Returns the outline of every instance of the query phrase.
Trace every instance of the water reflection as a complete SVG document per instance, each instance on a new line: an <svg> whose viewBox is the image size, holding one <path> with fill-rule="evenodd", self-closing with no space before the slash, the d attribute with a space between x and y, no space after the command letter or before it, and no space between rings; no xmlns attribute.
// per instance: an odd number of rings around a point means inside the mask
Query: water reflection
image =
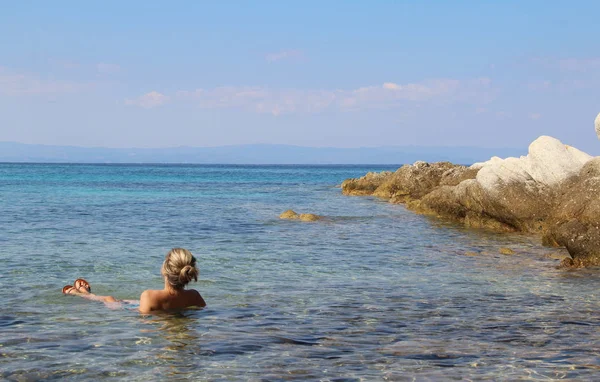
<svg viewBox="0 0 600 382"><path fill-rule="evenodd" d="M198 370L198 356L204 354L201 341L202 334L200 325L202 312L198 310L190 310L182 312L161 313L150 316L141 316L136 319L139 333L135 340L136 349L134 357L121 363L121 367L130 369L142 366L146 368L151 367L146 377L172 379L193 376L194 372Z"/></svg>

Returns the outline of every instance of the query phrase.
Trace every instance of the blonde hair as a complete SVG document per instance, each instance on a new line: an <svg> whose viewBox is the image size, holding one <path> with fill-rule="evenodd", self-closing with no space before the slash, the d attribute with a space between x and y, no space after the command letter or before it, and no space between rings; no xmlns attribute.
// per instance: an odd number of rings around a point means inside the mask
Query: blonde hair
<svg viewBox="0 0 600 382"><path fill-rule="evenodd" d="M171 286L175 289L183 289L191 280L197 281L199 272L196 266L196 259L189 250L181 248L174 248L168 252L162 266L161 273L165 278L170 286Z"/></svg>

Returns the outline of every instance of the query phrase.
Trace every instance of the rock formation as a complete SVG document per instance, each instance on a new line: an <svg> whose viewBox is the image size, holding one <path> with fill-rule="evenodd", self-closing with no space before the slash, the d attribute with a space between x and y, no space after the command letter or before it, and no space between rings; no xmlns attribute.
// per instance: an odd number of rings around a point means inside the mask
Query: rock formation
<svg viewBox="0 0 600 382"><path fill-rule="evenodd" d="M410 209L420 213L432 214L457 220L471 227L480 227L503 231L518 231L542 234L544 243L565 246L573 258L563 262L575 266L600 265L600 158L594 159L589 155L548 136L541 136L530 145L528 155L517 158L502 159L495 157L488 161L467 167L444 162L430 164L423 162L403 166L393 173L370 173L361 178L345 180L342 185L342 193L349 195L371 195L387 199L393 203L403 203ZM600 129L600 115L596 120L596 130Z"/></svg>
<svg viewBox="0 0 600 382"><path fill-rule="evenodd" d="M430 212L460 218L469 226L530 232L542 232L545 228L545 223L551 215L560 184L578 173L585 163L592 157L551 137L541 136L530 145L528 155L517 158L493 158L489 161L471 166L472 169L479 169L474 180L464 181L454 187L439 188L424 197L416 209L422 212Z"/></svg>
<svg viewBox="0 0 600 382"><path fill-rule="evenodd" d="M600 113L599 113L595 120L595 130L598 137L600 140Z"/></svg>
<svg viewBox="0 0 600 382"><path fill-rule="evenodd" d="M573 259L567 259L564 264L576 266L600 265L600 156L588 161L576 176L563 183L559 189L559 194L556 205L550 220L548 229L543 238L545 243L556 244L566 247Z"/></svg>
<svg viewBox="0 0 600 382"><path fill-rule="evenodd" d="M388 171L385 171L380 173L372 172L367 173L366 175L360 178L346 180L342 186L345 194L350 195L370 195L386 180L387 180L392 173Z"/></svg>

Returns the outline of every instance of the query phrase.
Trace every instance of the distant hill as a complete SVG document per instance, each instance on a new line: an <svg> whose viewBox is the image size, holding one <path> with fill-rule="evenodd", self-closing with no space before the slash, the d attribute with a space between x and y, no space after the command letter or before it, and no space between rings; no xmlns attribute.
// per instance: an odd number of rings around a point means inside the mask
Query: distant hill
<svg viewBox="0 0 600 382"><path fill-rule="evenodd" d="M526 155L527 149L513 149L509 148L499 149L468 147L427 147L411 146L360 148L321 148L284 145L259 144L212 147L142 148L99 148L67 146L38 145L9 142L0 142L0 162L80 163L186 163L209 164L404 164L422 160L431 162L438 161L450 161L454 163L467 164L487 160L493 156L504 157Z"/></svg>

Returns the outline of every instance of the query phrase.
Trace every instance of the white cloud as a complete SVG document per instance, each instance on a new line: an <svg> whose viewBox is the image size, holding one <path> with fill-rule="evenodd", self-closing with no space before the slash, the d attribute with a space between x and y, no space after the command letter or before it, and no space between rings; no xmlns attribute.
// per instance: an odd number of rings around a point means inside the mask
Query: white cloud
<svg viewBox="0 0 600 382"><path fill-rule="evenodd" d="M98 63L96 66L96 70L101 74L113 74L118 72L122 69L119 65L107 63Z"/></svg>
<svg viewBox="0 0 600 382"><path fill-rule="evenodd" d="M303 58L303 53L299 50L283 50L285 51L276 52L265 55L265 60L269 62L274 62L286 59L298 59Z"/></svg>
<svg viewBox="0 0 600 382"><path fill-rule="evenodd" d="M287 89L283 90L258 87L240 87L226 86L212 89L198 89L194 91L181 91L177 93L178 98L192 100L202 108L208 109L227 108L238 108L262 114L266 113L276 115L300 112L308 113L321 111L328 107L335 99L335 94L331 92L315 90L303 90Z"/></svg>
<svg viewBox="0 0 600 382"><path fill-rule="evenodd" d="M50 78L43 78L35 74L23 73L19 73L11 71L6 68L0 67L0 94L15 96L18 95L39 95L50 94L73 93L78 92L93 86L93 84L87 83L80 83L58 80Z"/></svg>
<svg viewBox="0 0 600 382"><path fill-rule="evenodd" d="M157 107L164 104L169 101L169 97L155 91L152 91L134 99L126 99L124 104L139 106L148 109L152 108Z"/></svg>
<svg viewBox="0 0 600 382"><path fill-rule="evenodd" d="M423 101L438 98L449 95L456 92L461 85L461 81L449 79L437 79L416 83L411 83L402 85L394 83L387 82L380 86L372 86L359 88L348 92L344 92L343 96L356 99L357 103L362 106L387 107L402 101Z"/></svg>
<svg viewBox="0 0 600 382"><path fill-rule="evenodd" d="M376 86L369 86L348 90L274 89L263 87L242 87L228 86L209 89L199 89L192 91L181 91L176 94L176 98L180 100L190 100L197 103L200 107L206 109L229 108L241 109L258 113L264 113L276 115L295 113L316 113L332 109L344 111L367 109L394 109L404 107L412 107L419 102L472 102L477 104L489 101L493 96L491 89L491 81L486 78L479 78L468 81L462 81L451 79L438 79L425 81L418 83L398 84L389 82Z"/></svg>
<svg viewBox="0 0 600 382"><path fill-rule="evenodd" d="M564 71L585 72L595 70L600 70L600 58L590 58L586 59L576 58L570 58L558 60L557 64L559 68Z"/></svg>
<svg viewBox="0 0 600 382"><path fill-rule="evenodd" d="M387 82L383 84L383 88L391 90L399 90L400 88L400 86L394 83L388 82Z"/></svg>

